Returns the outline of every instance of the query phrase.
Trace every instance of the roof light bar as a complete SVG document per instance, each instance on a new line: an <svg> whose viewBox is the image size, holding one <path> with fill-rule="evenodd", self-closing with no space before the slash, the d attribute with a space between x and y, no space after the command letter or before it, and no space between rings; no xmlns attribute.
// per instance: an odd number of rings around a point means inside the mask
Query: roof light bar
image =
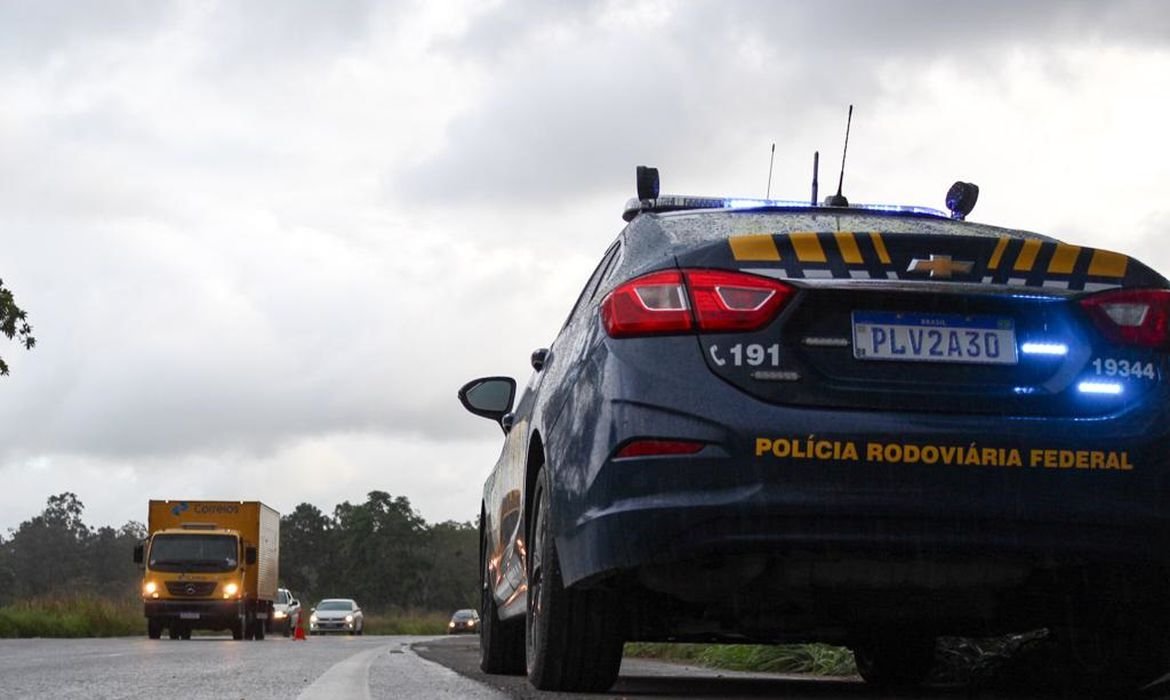
<svg viewBox="0 0 1170 700"><path fill-rule="evenodd" d="M640 213L706 209L720 209L733 210L778 208L783 209L825 209L834 208L821 205L814 205L807 201L768 199L708 197L675 195L665 195L654 199L641 199L633 198L628 201L623 212L623 220L630 221ZM936 209L927 207L879 204L852 204L847 208L896 214L929 216L950 219L948 215Z"/></svg>

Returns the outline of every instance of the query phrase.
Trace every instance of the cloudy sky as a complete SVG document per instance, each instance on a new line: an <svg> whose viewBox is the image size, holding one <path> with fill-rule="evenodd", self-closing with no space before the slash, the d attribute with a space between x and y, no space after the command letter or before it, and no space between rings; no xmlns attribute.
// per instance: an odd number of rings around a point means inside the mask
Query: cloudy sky
<svg viewBox="0 0 1170 700"><path fill-rule="evenodd" d="M973 220L1043 231L1073 242L1124 251L1170 273L1170 139L1170 6L1156 0L934 3L926 0L781 2L466 2L62 0L14 0L0 4L0 278L30 315L39 345L30 353L0 341L12 374L0 383L0 534L41 511L52 493L76 492L93 526L145 519L148 498L261 499L285 513L306 500L327 511L376 489L408 497L427 521L474 519L481 485L502 443L498 427L462 411L454 393L467 378L498 373L527 377L527 355L550 342L594 263L621 228L620 207L633 193L635 164L657 165L668 192L763 196L771 143L777 144L773 196L805 198L813 150L823 153L822 190L835 179L848 104L856 105L844 192L852 200L938 205L956 178L982 186Z"/></svg>

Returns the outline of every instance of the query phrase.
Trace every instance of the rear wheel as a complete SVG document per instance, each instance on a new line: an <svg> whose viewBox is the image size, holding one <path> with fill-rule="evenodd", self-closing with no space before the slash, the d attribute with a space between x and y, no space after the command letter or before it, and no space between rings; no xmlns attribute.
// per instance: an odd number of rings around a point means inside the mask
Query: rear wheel
<svg viewBox="0 0 1170 700"><path fill-rule="evenodd" d="M231 627L231 631L233 639L238 640L244 640L247 630L247 621L245 615L239 614L235 619Z"/></svg>
<svg viewBox="0 0 1170 700"><path fill-rule="evenodd" d="M491 579L488 564L491 554L491 549L487 540L486 529L481 527L482 531L481 602L481 615L483 622L483 629L480 638L481 661L480 666L485 673L499 674L520 675L525 673L524 625L522 620L504 621L499 619L497 606L492 593Z"/></svg>
<svg viewBox="0 0 1170 700"><path fill-rule="evenodd" d="M908 635L880 634L867 637L853 647L858 672L867 684L877 687L907 689L919 686L928 676L935 664L935 637L924 634Z"/></svg>
<svg viewBox="0 0 1170 700"><path fill-rule="evenodd" d="M181 639L181 632L177 624L174 624L169 627L168 631L168 635L169 639L174 640Z"/></svg>
<svg viewBox="0 0 1170 700"><path fill-rule="evenodd" d="M617 606L611 593L603 590L577 590L564 588L555 544L550 532L548 475L543 468L537 478L531 513L532 525L529 535L530 551L528 566L528 609L526 617L526 658L529 682L538 689L560 691L605 691L615 683L621 664L623 643Z"/></svg>
<svg viewBox="0 0 1170 700"><path fill-rule="evenodd" d="M147 632L148 638L156 640L161 638L162 632L162 626L161 622L153 618L147 619Z"/></svg>
<svg viewBox="0 0 1170 700"><path fill-rule="evenodd" d="M254 633L253 638L257 641L261 641L265 639L267 631L268 620L262 619L256 619L254 623Z"/></svg>

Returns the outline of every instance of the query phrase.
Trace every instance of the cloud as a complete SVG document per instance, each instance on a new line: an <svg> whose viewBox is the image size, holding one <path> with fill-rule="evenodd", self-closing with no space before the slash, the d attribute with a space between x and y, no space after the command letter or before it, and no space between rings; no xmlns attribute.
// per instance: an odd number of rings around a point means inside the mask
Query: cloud
<svg viewBox="0 0 1170 700"><path fill-rule="evenodd" d="M474 56L490 67L478 100L450 122L444 143L415 166L398 171L396 186L413 197L442 202L456 180L463 195L488 200L560 200L603 191L627 190L631 163L663 164L675 171L726 161L750 144L779 138L790 148L807 142L827 119L838 129L847 104L906 98L881 78L893 70L911 73L950 61L977 75L1001 71L1015 49L1048 51L1097 44L1105 46L1163 43L1170 24L1170 8L1154 2L984 3L940 7L936 3L906 0L892 3L832 2L815 4L735 2L705 3L572 3L570 8L554 4L528 15L529 6L507 4L477 17L463 36L439 46L464 57Z"/></svg>

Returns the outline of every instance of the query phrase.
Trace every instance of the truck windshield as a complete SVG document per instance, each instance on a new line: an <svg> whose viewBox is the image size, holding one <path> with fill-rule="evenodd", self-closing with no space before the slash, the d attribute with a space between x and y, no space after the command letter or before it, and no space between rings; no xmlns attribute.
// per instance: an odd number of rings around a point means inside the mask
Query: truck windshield
<svg viewBox="0 0 1170 700"><path fill-rule="evenodd" d="M149 567L159 571L183 571L188 570L211 571L228 571L236 568L238 561L237 538L229 535L157 535L153 540L150 550Z"/></svg>

